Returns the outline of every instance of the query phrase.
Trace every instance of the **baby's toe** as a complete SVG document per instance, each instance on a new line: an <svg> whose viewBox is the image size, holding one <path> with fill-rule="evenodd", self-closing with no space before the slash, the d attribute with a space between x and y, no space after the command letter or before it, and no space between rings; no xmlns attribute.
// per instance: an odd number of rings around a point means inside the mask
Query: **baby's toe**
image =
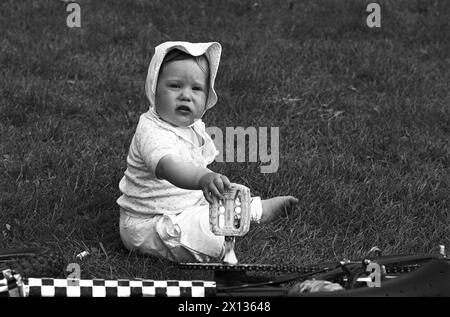
<svg viewBox="0 0 450 317"><path fill-rule="evenodd" d="M292 206L297 204L298 203L298 199L292 196L288 196L288 201L287 201L289 206Z"/></svg>

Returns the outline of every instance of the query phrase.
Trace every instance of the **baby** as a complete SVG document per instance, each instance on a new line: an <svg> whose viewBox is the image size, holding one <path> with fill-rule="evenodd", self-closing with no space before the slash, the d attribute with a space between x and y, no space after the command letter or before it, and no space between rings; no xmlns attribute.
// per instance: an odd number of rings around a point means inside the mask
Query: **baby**
<svg viewBox="0 0 450 317"><path fill-rule="evenodd" d="M223 191L231 186L230 181L226 176L214 172L207 168L218 153L210 136L206 133L204 124L201 119L205 112L214 106L217 100L214 84L221 56L221 46L218 42L202 43L176 42L165 42L155 48L155 53L150 63L145 88L150 104L149 110L141 116L130 146L127 158L127 169L119 185L122 195L117 201L120 208L120 235L125 246L130 250L161 257L178 262L206 262L222 260L225 252L223 236L216 236L209 230L209 206L214 196L223 200ZM298 200L290 195L263 200L258 197L252 197L251 207L252 221L268 223L285 214Z"/></svg>

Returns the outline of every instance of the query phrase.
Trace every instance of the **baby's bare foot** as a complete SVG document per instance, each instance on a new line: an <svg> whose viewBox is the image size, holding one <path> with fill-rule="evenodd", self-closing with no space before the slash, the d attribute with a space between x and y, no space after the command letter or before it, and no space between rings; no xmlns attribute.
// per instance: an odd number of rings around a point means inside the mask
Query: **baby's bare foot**
<svg viewBox="0 0 450 317"><path fill-rule="evenodd" d="M280 196L269 199L261 201L262 205L262 212L261 223L268 223L282 216L286 216L294 205L298 203L298 199L292 196Z"/></svg>

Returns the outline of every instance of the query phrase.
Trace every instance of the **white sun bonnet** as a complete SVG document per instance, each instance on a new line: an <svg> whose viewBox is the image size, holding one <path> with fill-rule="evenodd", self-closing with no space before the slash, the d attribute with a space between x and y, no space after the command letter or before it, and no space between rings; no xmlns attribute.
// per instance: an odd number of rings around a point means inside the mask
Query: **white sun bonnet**
<svg viewBox="0 0 450 317"><path fill-rule="evenodd" d="M165 42L159 45L155 48L155 52L151 60L148 70L145 87L145 91L150 103L150 108L155 108L155 95L159 72L165 56L170 51L174 49L178 49L193 56L198 56L205 55L209 63L209 68L210 72L209 77L209 91L205 111L213 107L217 101L217 95L214 89L214 83L220 62L221 50L221 46L218 42L194 43L179 41L173 41L169 42Z"/></svg>

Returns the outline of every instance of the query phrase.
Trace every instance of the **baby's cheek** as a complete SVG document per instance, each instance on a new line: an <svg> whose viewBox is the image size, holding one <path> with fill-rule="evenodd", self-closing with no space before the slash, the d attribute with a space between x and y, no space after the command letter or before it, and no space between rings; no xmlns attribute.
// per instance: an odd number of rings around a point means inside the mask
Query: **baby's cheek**
<svg viewBox="0 0 450 317"><path fill-rule="evenodd" d="M197 113L196 113L198 117L196 118L201 118L204 113L206 109L206 105L204 102L202 105L197 108Z"/></svg>

